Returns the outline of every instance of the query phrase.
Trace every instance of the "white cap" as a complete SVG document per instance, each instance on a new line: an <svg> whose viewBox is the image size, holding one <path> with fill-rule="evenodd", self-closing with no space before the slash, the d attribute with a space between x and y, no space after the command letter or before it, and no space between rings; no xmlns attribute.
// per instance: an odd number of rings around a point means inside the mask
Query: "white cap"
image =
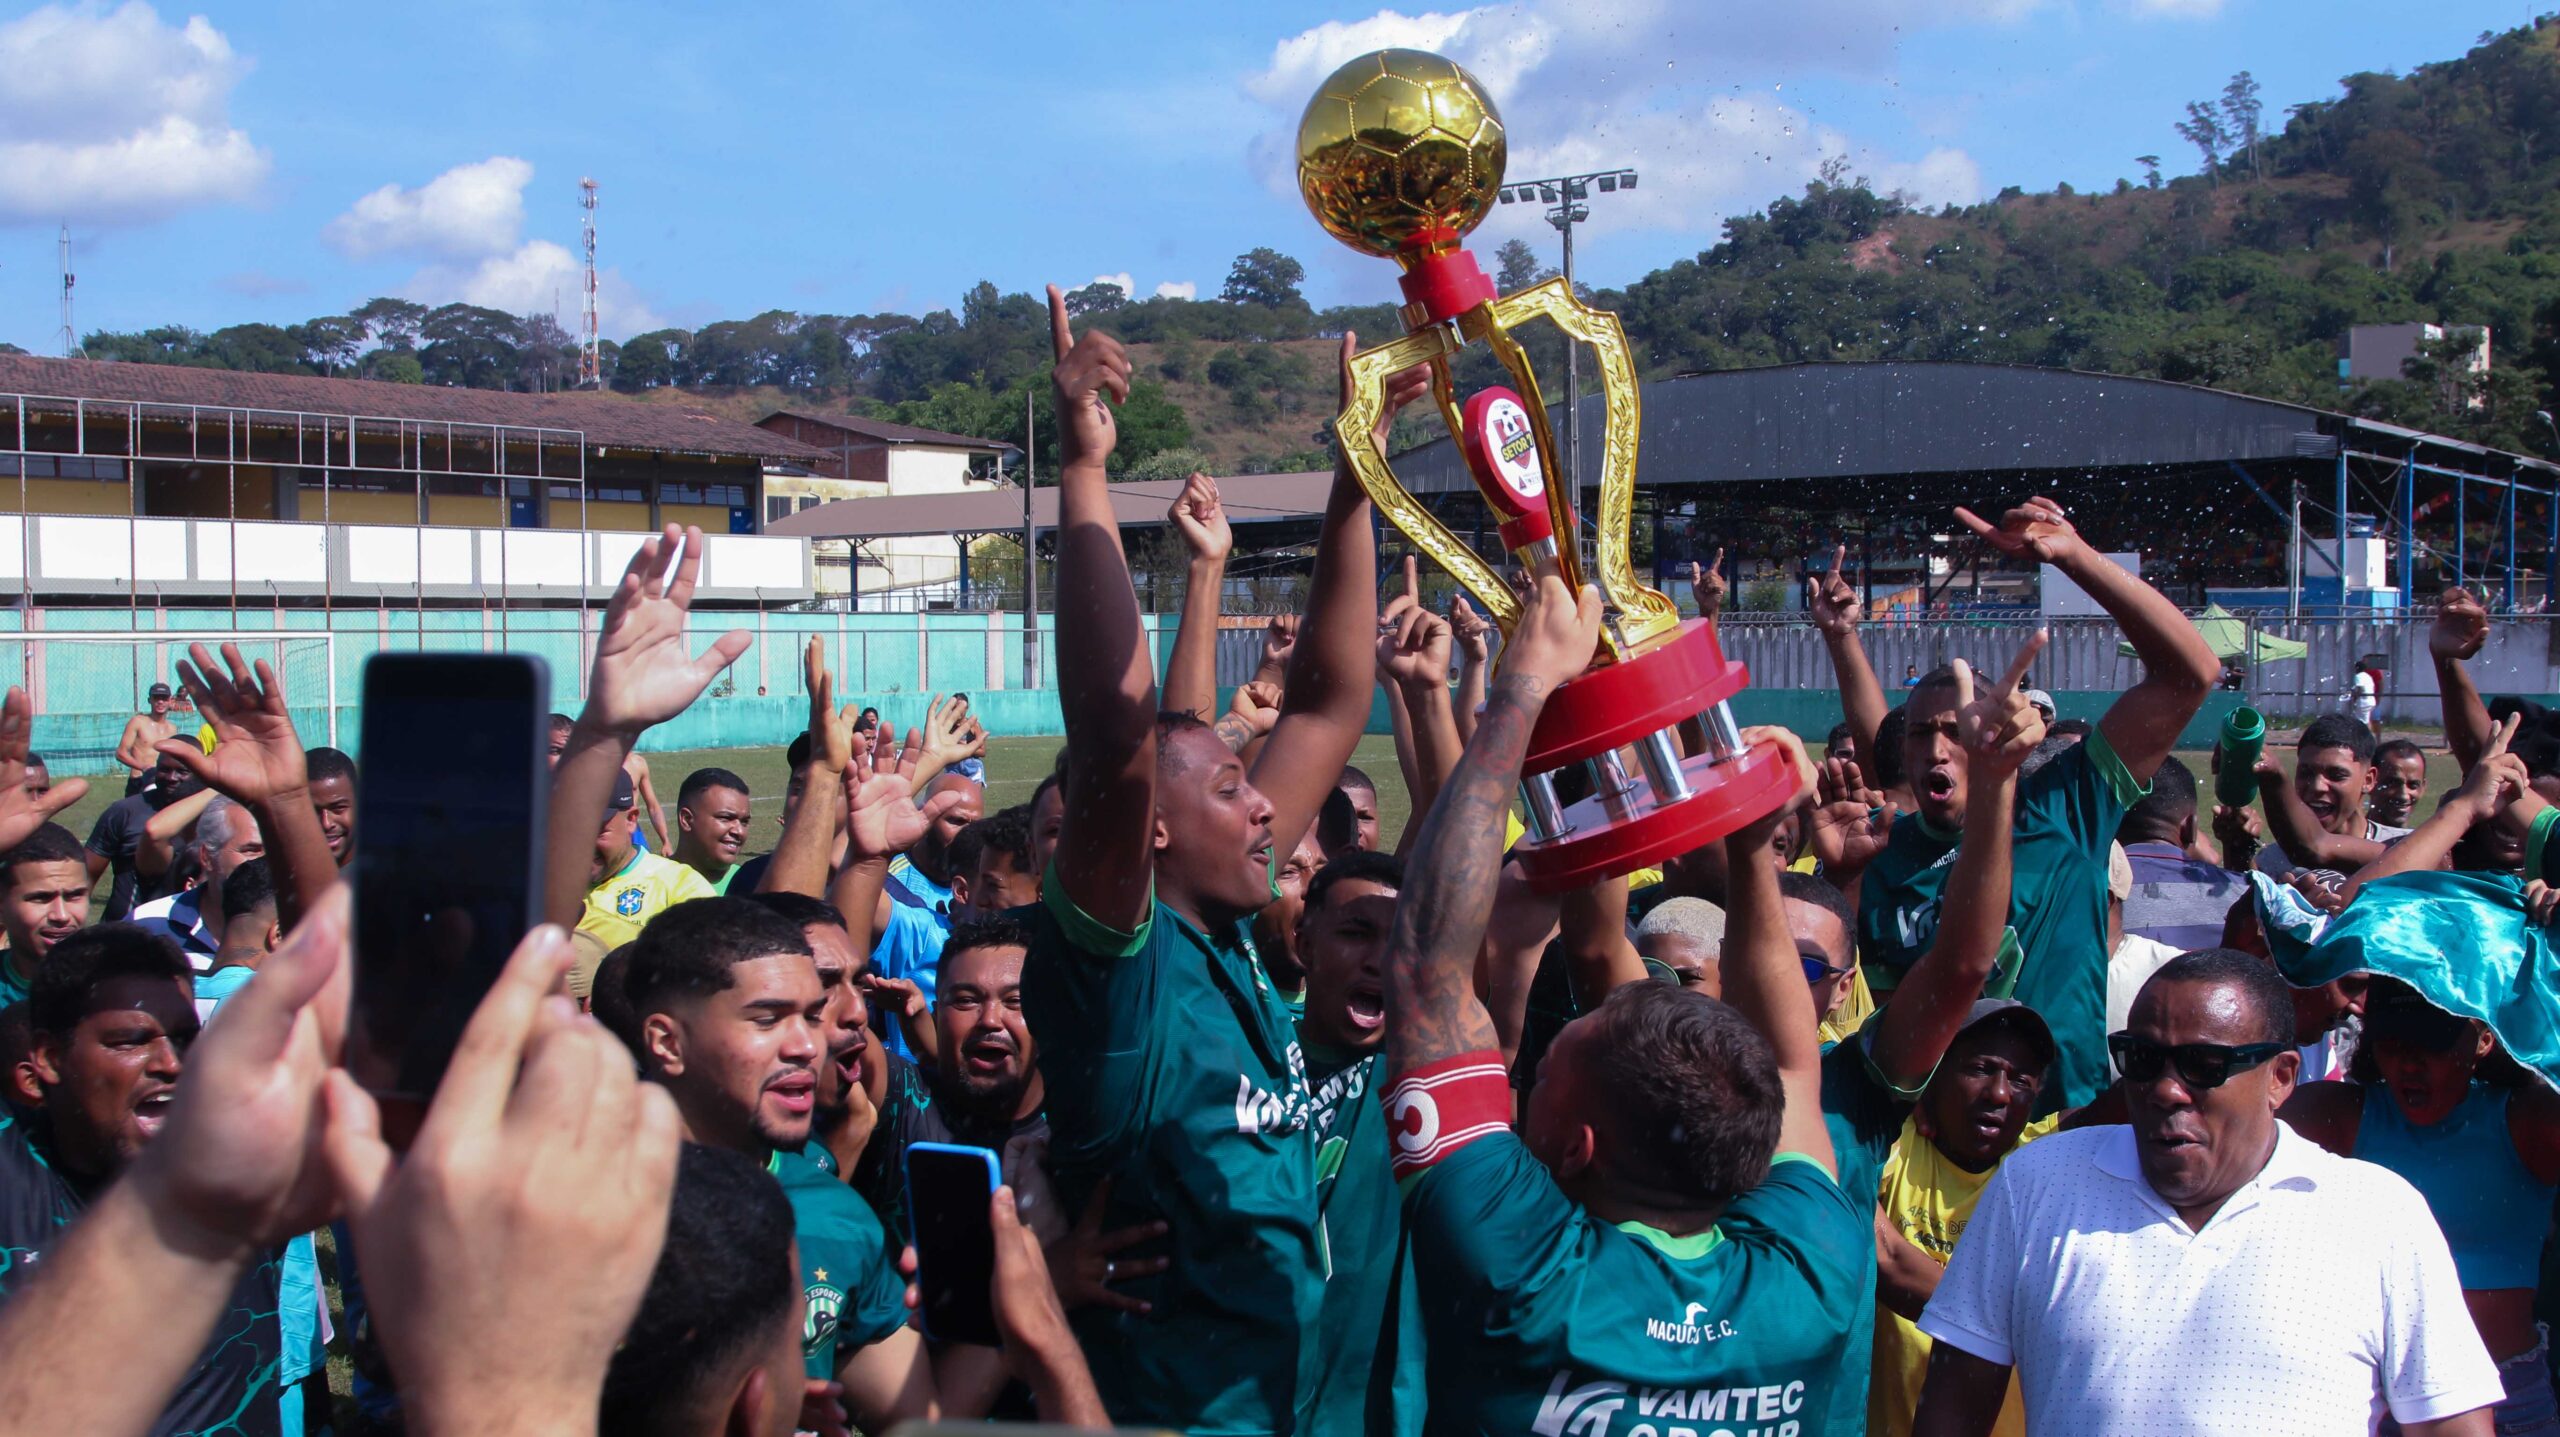
<svg viewBox="0 0 2560 1437"><path fill-rule="evenodd" d="M2040 689L2030 689L2025 692L2024 697L2029 704L2048 716L2053 715L2057 710L2050 693Z"/></svg>

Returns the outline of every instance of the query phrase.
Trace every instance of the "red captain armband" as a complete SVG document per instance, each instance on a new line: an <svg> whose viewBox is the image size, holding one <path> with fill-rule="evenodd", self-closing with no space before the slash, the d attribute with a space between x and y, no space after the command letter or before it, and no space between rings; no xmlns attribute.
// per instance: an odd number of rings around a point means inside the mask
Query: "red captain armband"
<svg viewBox="0 0 2560 1437"><path fill-rule="evenodd" d="M1398 1182L1414 1177L1475 1140L1508 1130L1514 1101L1508 1075L1496 1050L1483 1050L1437 1061L1404 1077L1389 1089L1384 1099L1392 1148L1392 1171Z"/></svg>

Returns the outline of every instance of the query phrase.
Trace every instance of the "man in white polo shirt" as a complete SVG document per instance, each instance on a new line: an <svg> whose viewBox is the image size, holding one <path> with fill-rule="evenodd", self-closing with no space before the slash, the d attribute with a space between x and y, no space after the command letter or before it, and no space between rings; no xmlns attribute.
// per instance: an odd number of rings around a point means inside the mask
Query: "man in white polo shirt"
<svg viewBox="0 0 2560 1437"><path fill-rule="evenodd" d="M2179 957L2150 978L2109 1049L2124 1072L2129 1123L2060 1134L2018 1151L1990 1183L1918 1325L1936 1342L1914 1429L1918 1437L1976 1437L1991 1430L2015 1368L2032 1431L2147 1434L2372 1432L2387 1413L2408 1433L2489 1437L2502 1382L2470 1322L2446 1242L2417 1191L2384 1168L2328 1154L2275 1120L2297 1074L2288 989L2260 958L2217 948Z"/></svg>

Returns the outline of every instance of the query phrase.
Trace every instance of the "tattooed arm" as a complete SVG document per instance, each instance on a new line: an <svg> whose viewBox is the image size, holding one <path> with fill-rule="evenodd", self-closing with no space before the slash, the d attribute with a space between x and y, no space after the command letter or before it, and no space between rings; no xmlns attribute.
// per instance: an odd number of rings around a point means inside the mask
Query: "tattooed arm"
<svg viewBox="0 0 2560 1437"><path fill-rule="evenodd" d="M1556 576L1542 579L1523 609L1476 731L1417 834L1407 861L1408 880L1399 898L1387 957L1388 1067L1391 1082L1441 1060L1496 1047L1496 1030L1473 990L1473 969L1500 874L1504 823L1533 725L1552 690L1587 667L1598 638L1600 602L1596 588L1574 595Z"/></svg>

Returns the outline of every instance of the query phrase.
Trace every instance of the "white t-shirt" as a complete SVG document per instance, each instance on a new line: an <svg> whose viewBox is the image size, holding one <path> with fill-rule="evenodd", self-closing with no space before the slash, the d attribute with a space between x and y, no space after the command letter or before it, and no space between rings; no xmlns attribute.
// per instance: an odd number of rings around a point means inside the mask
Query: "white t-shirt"
<svg viewBox="0 0 2560 1437"><path fill-rule="evenodd" d="M2106 1032L2111 1034L2128 1028L2131 1008L2140 989L2153 973L2181 954L2183 950L2137 934L2126 933L2111 954L2107 971ZM2111 1075L2120 1076L2110 1053L2109 1066Z"/></svg>
<svg viewBox="0 0 2560 1437"><path fill-rule="evenodd" d="M2173 1437L2218 1433L2321 1436L2374 1430L2385 1411L2402 1423L2431 1421L2496 1404L2504 1386L2465 1309L2448 1247L2423 1198L2403 1178L2372 1164L2334 1156L2281 1124L2267 1165L2196 1232L2142 1178L2131 1127L2111 1126L2061 1133L2018 1150L1992 1179L1918 1325L1935 1340L2016 1370L2030 1431Z"/></svg>

